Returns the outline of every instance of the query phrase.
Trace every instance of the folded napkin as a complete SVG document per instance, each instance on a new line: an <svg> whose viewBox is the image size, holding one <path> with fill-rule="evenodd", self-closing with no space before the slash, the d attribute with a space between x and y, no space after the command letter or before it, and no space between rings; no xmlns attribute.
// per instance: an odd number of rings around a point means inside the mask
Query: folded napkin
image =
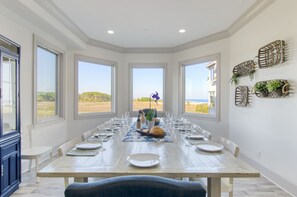
<svg viewBox="0 0 297 197"><path fill-rule="evenodd" d="M95 156L98 152L99 150L98 149L86 150L84 150L75 148L66 153L67 156Z"/></svg>

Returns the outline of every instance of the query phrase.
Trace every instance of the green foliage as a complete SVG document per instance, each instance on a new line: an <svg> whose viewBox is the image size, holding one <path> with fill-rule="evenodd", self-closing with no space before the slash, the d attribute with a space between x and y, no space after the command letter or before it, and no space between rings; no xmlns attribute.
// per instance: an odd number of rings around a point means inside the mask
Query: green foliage
<svg viewBox="0 0 297 197"><path fill-rule="evenodd" d="M55 101L56 97L55 93L53 92L38 92L37 95L37 101L40 102L44 102Z"/></svg>
<svg viewBox="0 0 297 197"><path fill-rule="evenodd" d="M282 83L280 81L276 80L270 80L272 81L267 81L267 85L266 85L268 92L272 92L276 90L281 87L282 87Z"/></svg>
<svg viewBox="0 0 297 197"><path fill-rule="evenodd" d="M79 95L79 102L110 102L111 100L111 95L99 92L85 92Z"/></svg>
<svg viewBox="0 0 297 197"><path fill-rule="evenodd" d="M149 102L150 100L150 98L148 97L140 97L142 98L137 98L137 101L144 102Z"/></svg>
<svg viewBox="0 0 297 197"><path fill-rule="evenodd" d="M239 75L234 73L233 74L229 81L232 85L234 82L234 85L237 85L239 81L239 77L238 79Z"/></svg>
<svg viewBox="0 0 297 197"><path fill-rule="evenodd" d="M254 78L255 74L255 70L253 70L249 73L249 77L252 81Z"/></svg>
<svg viewBox="0 0 297 197"><path fill-rule="evenodd" d="M208 114L209 108L207 103L203 104L197 104L196 107L196 112L207 114Z"/></svg>
<svg viewBox="0 0 297 197"><path fill-rule="evenodd" d="M254 89L256 92L267 91L267 85L265 81L261 81L263 82L257 82L254 87Z"/></svg>
<svg viewBox="0 0 297 197"><path fill-rule="evenodd" d="M146 118L148 121L152 121L154 117L155 116L154 111L155 110L151 109L147 112L146 117Z"/></svg>

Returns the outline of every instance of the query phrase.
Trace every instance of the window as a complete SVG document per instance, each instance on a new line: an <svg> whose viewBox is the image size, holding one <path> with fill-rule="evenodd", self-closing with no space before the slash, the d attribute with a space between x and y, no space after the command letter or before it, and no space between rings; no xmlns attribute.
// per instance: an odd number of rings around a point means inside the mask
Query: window
<svg viewBox="0 0 297 197"><path fill-rule="evenodd" d="M34 109L34 119L36 124L61 119L63 115L62 106L62 87L63 87L61 78L64 55L62 52L44 41L36 38L35 41L35 78Z"/></svg>
<svg viewBox="0 0 297 197"><path fill-rule="evenodd" d="M164 95L165 89L165 65L144 65L138 64L140 65L131 65L130 68L130 86L131 90L130 95L130 106L131 104L130 110L137 111L141 109L150 108L155 108L159 111L164 111L165 101ZM156 101L152 96L157 92L160 99Z"/></svg>
<svg viewBox="0 0 297 197"><path fill-rule="evenodd" d="M220 56L216 55L208 57L184 62L181 63L181 97L180 110L183 114L192 115L217 119L218 117L219 106L218 95L219 82L217 77L219 72L218 62Z"/></svg>
<svg viewBox="0 0 297 197"><path fill-rule="evenodd" d="M77 71L76 79L77 83L76 92L76 116L86 117L87 116L94 116L105 114L114 114L115 112L115 63L107 61L79 56L76 56L76 73Z"/></svg>

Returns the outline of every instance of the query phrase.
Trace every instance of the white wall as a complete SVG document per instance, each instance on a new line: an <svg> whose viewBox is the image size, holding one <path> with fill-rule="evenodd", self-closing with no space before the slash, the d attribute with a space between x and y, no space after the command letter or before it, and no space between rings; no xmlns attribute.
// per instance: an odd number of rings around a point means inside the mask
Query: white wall
<svg viewBox="0 0 297 197"><path fill-rule="evenodd" d="M250 81L248 77L240 78L240 85L247 85L252 87L255 82L264 80L275 79L287 79L291 84L292 94L287 98L271 99L259 98L254 95L252 98L252 102L247 108L236 107L234 104L234 85L230 90L230 138L241 146L241 155L260 169L264 174L296 195L297 195L297 169L296 171L297 161L296 153L297 147L297 126L296 122L297 112L296 86L297 60L297 53L296 49L297 43L297 0L286 0L284 1L277 1L238 32L231 37L231 60L229 76L230 77L234 66L244 61L252 59L256 56L260 47L276 40L285 40L288 45L288 61L279 66L273 67L266 69L257 69L254 81Z"/></svg>
<svg viewBox="0 0 297 197"><path fill-rule="evenodd" d="M1 26L0 33L2 35L21 45L20 77L21 118L21 129L22 143L21 141L22 148L27 148L31 145L34 146L43 145L47 145L55 147L62 143L66 140L66 136L67 132L66 127L66 122L65 120L55 124L52 124L40 127L36 127L32 129L32 144L29 144L29 131L27 126L32 124L33 120L32 121L33 104L32 100L33 96L33 33L36 34L49 42L66 51L66 47L63 44L39 29L24 21L22 19L1 6L0 7L1 14L0 21ZM27 163L25 162L22 166L24 170L27 166Z"/></svg>
<svg viewBox="0 0 297 197"><path fill-rule="evenodd" d="M193 59L207 56L215 54L220 54L220 63L221 61L220 76L221 79L220 84L220 115L220 119L219 121L194 118L192 121L196 122L203 128L209 131L214 135L215 139L219 136L228 137L229 135L229 86L228 81L229 73L230 43L229 39L225 39L218 41L214 42L176 53L173 57L174 65L172 85L173 89L172 98L172 108L174 113L178 114L178 93L178 88L179 64L180 62Z"/></svg>

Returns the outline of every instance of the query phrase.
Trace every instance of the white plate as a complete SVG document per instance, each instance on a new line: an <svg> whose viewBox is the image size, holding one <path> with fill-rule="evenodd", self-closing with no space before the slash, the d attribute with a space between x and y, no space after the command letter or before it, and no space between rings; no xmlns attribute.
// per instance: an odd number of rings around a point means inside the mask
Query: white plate
<svg viewBox="0 0 297 197"><path fill-rule="evenodd" d="M224 146L220 144L214 143L206 143L202 144L198 144L197 147L198 149L208 152L217 152L223 150Z"/></svg>
<svg viewBox="0 0 297 197"><path fill-rule="evenodd" d="M85 141L87 142L82 142L76 145L76 148L79 149L89 150L96 149L100 148L102 146L100 142L96 141L98 142L92 141Z"/></svg>
<svg viewBox="0 0 297 197"><path fill-rule="evenodd" d="M137 167L143 167L143 168L156 166L157 165L160 163L160 156L156 154L146 153L141 153L139 154L133 154L128 156L127 159L130 163L131 164Z"/></svg>
<svg viewBox="0 0 297 197"><path fill-rule="evenodd" d="M192 136L188 136L187 138L195 140L203 140L204 138L204 136L202 135L190 135Z"/></svg>
<svg viewBox="0 0 297 197"><path fill-rule="evenodd" d="M108 133L98 133L94 135L97 136L103 136L110 137L114 135L114 133L110 132Z"/></svg>

